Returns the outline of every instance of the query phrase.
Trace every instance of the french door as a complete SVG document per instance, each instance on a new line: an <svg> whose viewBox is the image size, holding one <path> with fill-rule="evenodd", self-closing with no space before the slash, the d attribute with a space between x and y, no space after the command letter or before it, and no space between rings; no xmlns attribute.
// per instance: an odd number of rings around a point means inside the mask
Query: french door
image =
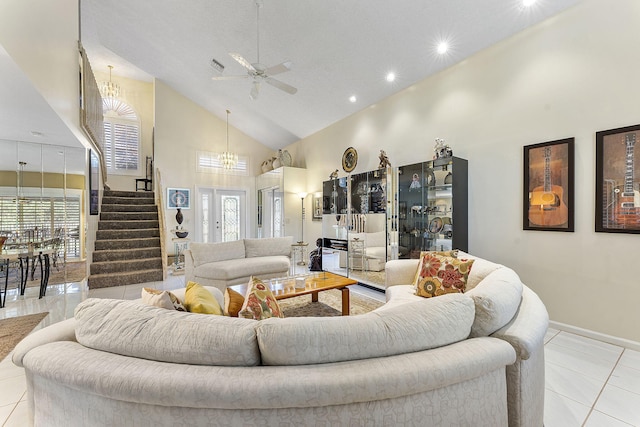
<svg viewBox="0 0 640 427"><path fill-rule="evenodd" d="M246 236L247 219L246 198L246 191L242 190L235 190L211 188L200 188L198 191L198 203L196 217L196 240L202 242L224 242L242 239Z"/></svg>

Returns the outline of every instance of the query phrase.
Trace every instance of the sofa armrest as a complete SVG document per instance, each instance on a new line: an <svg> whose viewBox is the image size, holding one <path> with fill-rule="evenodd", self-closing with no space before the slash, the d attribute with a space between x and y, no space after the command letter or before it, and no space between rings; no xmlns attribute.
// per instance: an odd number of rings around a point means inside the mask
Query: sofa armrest
<svg viewBox="0 0 640 427"><path fill-rule="evenodd" d="M544 344L544 337L548 328L549 320L547 311L543 303L535 292L526 286L523 286L522 300L519 308L512 320L503 327L490 336L502 339L510 343L515 349L519 359L526 360L538 349L542 348Z"/></svg>
<svg viewBox="0 0 640 427"><path fill-rule="evenodd" d="M392 260L387 262L385 266L386 274L385 285L387 287L395 285L409 285L413 284L420 259L403 259L401 260Z"/></svg>
<svg viewBox="0 0 640 427"><path fill-rule="evenodd" d="M13 363L18 366L23 367L23 360L25 355L34 348L53 342L60 341L77 341L75 333L76 319L70 318L31 333L18 343L13 352L12 359Z"/></svg>

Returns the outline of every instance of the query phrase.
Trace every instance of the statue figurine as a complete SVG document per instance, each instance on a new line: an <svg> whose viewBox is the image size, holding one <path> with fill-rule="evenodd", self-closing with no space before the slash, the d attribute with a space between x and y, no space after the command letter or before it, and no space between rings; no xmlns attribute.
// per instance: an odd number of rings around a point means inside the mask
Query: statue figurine
<svg viewBox="0 0 640 427"><path fill-rule="evenodd" d="M379 159L380 159L380 163L378 167L378 169L381 169L392 166L384 150L380 150Z"/></svg>
<svg viewBox="0 0 640 427"><path fill-rule="evenodd" d="M329 178L330 180L334 180L338 178L338 169L335 170L335 171L330 174Z"/></svg>
<svg viewBox="0 0 640 427"><path fill-rule="evenodd" d="M322 245L323 239L319 237L316 241L316 248L310 252L310 258L309 271L322 271Z"/></svg>

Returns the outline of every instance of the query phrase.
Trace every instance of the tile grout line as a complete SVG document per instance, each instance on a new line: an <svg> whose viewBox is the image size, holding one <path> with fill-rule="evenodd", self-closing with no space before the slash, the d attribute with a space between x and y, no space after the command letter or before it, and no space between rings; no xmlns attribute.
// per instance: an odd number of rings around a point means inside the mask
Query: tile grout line
<svg viewBox="0 0 640 427"><path fill-rule="evenodd" d="M612 369L604 383L593 404L590 408L588 413L582 425L584 427L589 418L593 412L595 407L610 379L612 375L619 363L626 349L623 346L623 351L621 352L614 365ZM611 416L611 418L618 419L612 416ZM611 415L605 414L609 416Z"/></svg>

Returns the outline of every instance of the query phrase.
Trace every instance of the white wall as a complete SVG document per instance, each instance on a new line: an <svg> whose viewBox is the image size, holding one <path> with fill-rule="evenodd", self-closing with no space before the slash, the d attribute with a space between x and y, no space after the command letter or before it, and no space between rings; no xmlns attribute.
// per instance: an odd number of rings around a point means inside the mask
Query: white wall
<svg viewBox="0 0 640 427"><path fill-rule="evenodd" d="M256 207L255 176L261 172L260 165L263 160L272 155L272 150L229 125L229 134L230 148L239 155L250 156L249 176L241 176L226 174L200 173L196 171L196 151L223 152L226 148L226 121L218 118L203 108L181 95L164 83L156 80L155 87L155 166L161 171L166 200L166 187L187 188L191 189L192 204L190 210L183 210L184 220L182 225L192 233L195 231L196 189L200 187L241 189L247 191L247 205L249 221L247 237L255 237L257 216ZM175 227L175 210L164 210L167 228ZM170 239L173 235L167 234L167 250L171 253L173 246Z"/></svg>
<svg viewBox="0 0 640 427"><path fill-rule="evenodd" d="M360 152L356 173L377 168L379 149L385 149L394 166L431 159L435 137L442 137L453 147L454 154L469 160L469 204L470 252L515 268L525 283L534 289L544 301L552 320L635 341L640 341L640 309L640 281L634 271L640 240L640 235L594 233L595 131L640 123L640 85L637 80L640 67L640 2L636 0L586 0L578 6L399 93L287 148L294 157L306 159L309 191L321 190L321 184L340 164L341 155L348 146L353 146ZM522 146L574 136L576 141L575 202L575 233L522 231ZM309 241L321 234L320 223L307 221L305 232Z"/></svg>
<svg viewBox="0 0 640 427"><path fill-rule="evenodd" d="M86 148L90 148L90 144L80 127L79 98L79 62L78 45L79 35L78 0L41 1L35 0L1 0L0 5L0 14L2 21L0 28L0 43L46 101L75 136Z"/></svg>

